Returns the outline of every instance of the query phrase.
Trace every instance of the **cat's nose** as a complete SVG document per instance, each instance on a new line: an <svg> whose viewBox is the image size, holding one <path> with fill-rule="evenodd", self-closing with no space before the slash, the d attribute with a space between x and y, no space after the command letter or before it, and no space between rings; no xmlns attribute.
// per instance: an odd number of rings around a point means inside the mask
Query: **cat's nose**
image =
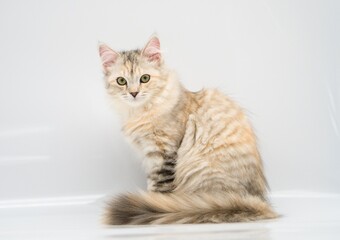
<svg viewBox="0 0 340 240"><path fill-rule="evenodd" d="M131 95L135 98L139 92L130 92Z"/></svg>

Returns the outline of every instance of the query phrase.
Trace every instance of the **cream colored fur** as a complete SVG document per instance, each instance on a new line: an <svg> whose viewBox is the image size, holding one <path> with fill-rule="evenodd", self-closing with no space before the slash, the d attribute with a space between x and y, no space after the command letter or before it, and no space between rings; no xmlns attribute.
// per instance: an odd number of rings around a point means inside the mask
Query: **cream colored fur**
<svg viewBox="0 0 340 240"><path fill-rule="evenodd" d="M198 92L191 92L185 89L178 80L176 74L166 68L158 52L152 52L159 47L159 40L152 38L142 51L138 50L117 53L112 50L112 65L105 64L105 70L106 80L109 86L108 91L122 118L123 132L134 146L145 156L144 164L148 177L148 191L157 193L133 194L122 196L111 203L107 213L107 224L185 223L222 222L245 221L277 217L271 209L266 198L266 181L264 176L261 158L257 149L256 138L246 116L238 105L229 98L217 90L212 89L202 90ZM140 83L139 78L144 74L148 74L152 77L148 83ZM127 81L126 86L119 86L116 81L117 77L124 77ZM107 46L102 46L101 52L105 52L105 61L107 61L110 51ZM137 97L131 97L129 92L138 92Z"/></svg>

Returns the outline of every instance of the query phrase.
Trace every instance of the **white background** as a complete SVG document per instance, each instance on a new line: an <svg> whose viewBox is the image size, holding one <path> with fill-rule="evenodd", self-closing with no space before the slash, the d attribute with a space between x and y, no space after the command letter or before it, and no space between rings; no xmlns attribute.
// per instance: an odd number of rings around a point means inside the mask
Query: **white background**
<svg viewBox="0 0 340 240"><path fill-rule="evenodd" d="M123 139L118 118L107 101L97 49L98 41L106 42L113 48L118 50L142 47L153 32L157 32L160 38L166 62L178 72L184 85L191 90L198 90L202 87L216 87L233 97L247 110L257 133L268 179L272 191L286 191L297 190L323 192L340 192L340 73L339 56L340 46L339 16L340 4L335 0L299 0L281 1L277 0L189 1L172 0L166 1L93 1L69 0L49 1L1 0L0 5L0 200L104 194L145 188L145 181L138 157Z"/></svg>

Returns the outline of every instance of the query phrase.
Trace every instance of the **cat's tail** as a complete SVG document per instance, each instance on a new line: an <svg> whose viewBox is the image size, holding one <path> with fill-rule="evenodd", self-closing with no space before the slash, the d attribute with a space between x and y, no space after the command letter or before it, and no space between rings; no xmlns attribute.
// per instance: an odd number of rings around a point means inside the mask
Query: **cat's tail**
<svg viewBox="0 0 340 240"><path fill-rule="evenodd" d="M169 193L168 194L151 192L146 193L121 195L112 201L109 205L104 220L106 224L115 225L124 225L129 224L133 225L142 224L175 224L198 223L212 223L235 222L245 222L266 219L276 218L278 215L274 212L266 201L254 196L240 196L236 194L227 193L217 194L199 193L201 194L188 195Z"/></svg>

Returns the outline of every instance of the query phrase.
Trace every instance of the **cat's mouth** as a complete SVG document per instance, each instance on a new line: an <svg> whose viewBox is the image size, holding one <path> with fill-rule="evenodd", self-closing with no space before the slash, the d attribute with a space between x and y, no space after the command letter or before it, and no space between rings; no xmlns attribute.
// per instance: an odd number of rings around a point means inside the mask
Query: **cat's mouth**
<svg viewBox="0 0 340 240"><path fill-rule="evenodd" d="M125 99L130 105L134 106L138 106L144 104L146 101L146 94L141 94L139 95L135 96L137 97L132 97L132 96L127 98L127 100L125 97Z"/></svg>
<svg viewBox="0 0 340 240"><path fill-rule="evenodd" d="M128 94L124 94L120 96L122 102L124 102L129 105L133 107L137 107L142 105L145 104L148 99L149 94L148 94L144 92L143 93L139 93L137 96L133 97L132 95Z"/></svg>

